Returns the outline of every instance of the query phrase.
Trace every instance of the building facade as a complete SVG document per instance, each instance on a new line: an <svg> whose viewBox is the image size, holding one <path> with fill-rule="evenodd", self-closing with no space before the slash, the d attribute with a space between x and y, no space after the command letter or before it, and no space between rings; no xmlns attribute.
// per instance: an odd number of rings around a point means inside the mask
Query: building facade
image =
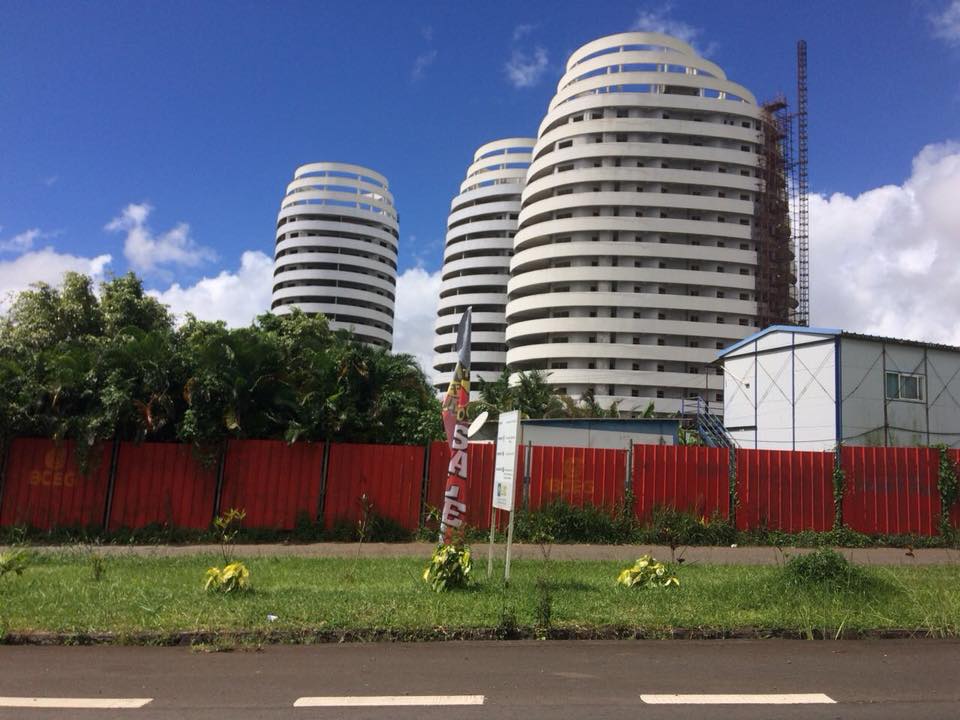
<svg viewBox="0 0 960 720"><path fill-rule="evenodd" d="M271 310L280 315L297 308L307 313L324 313L332 328L350 330L360 341L392 349L399 231L398 217L386 178L373 170L353 164L321 162L298 167L282 201L277 220L273 289Z"/></svg>
<svg viewBox="0 0 960 720"><path fill-rule="evenodd" d="M682 399L696 395L722 405L723 379L710 364L719 350L755 331L759 316L756 289L758 258L754 225L765 113L747 89L727 79L723 70L674 37L652 33L623 33L592 41L572 53L539 130L523 192L511 263L506 312L506 362L512 370L545 369L556 390L576 397L591 389L600 403L619 402L622 415L636 414L653 401L658 412L677 412Z"/></svg>
<svg viewBox="0 0 960 720"><path fill-rule="evenodd" d="M747 338L720 353L720 361L724 375L724 426L740 447L767 449L829 450L840 444L859 446L925 446L942 443L954 447L960 446L960 348L913 341L848 333L838 329L772 326Z"/></svg>
<svg viewBox="0 0 960 720"><path fill-rule="evenodd" d="M510 261L520 208L520 197L535 140L531 138L507 138L484 144L477 149L458 194L452 201L448 219L434 349L434 366L437 391L445 392L456 363L455 343L457 327L462 314L469 305L473 307L472 317L471 374L473 380L495 378L505 369L505 305Z"/></svg>

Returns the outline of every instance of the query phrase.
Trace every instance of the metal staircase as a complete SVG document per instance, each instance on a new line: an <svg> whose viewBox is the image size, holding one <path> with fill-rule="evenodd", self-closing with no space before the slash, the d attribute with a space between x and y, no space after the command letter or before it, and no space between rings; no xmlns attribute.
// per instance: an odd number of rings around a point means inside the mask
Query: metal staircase
<svg viewBox="0 0 960 720"><path fill-rule="evenodd" d="M720 417L709 412L709 406L701 397L682 399L681 404L681 415L690 430L695 430L704 445L712 447L723 447L732 450L737 449L738 445L726 430Z"/></svg>

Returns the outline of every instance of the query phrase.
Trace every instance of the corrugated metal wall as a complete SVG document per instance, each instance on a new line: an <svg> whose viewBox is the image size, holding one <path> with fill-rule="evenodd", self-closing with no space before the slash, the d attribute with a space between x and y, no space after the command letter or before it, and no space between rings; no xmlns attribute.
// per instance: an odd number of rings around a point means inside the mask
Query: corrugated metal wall
<svg viewBox="0 0 960 720"><path fill-rule="evenodd" d="M187 445L122 443L117 454L108 528L139 527L153 523L196 529L208 527L215 509L244 508L246 528L293 529L300 514L315 522L321 507L324 448L323 444L246 440L229 442L224 460L219 505L216 496L216 468L201 468ZM47 439L19 438L9 443L0 498L0 525L28 525L40 529L102 525L107 507L112 457L110 444L100 445L93 453L90 475L82 477L76 465L73 442L55 444ZM411 530L417 529L425 501L436 509L441 506L449 454L444 442L431 444L426 493L423 499L425 447L330 444L323 504L323 523L329 528L338 518L353 522L361 516L360 495L367 494L376 512ZM937 449L846 447L841 454L847 483L843 507L845 524L867 534L935 534L940 528ZM737 453L737 526L744 529L764 526L789 531L830 529L833 521L832 453L742 450ZM729 456L727 450L703 447L639 445L633 447L632 486L637 517L647 519L655 506L667 506L709 517L729 513ZM626 451L540 446L522 448L518 454L516 507L524 507L524 457L530 453L527 507L536 509L553 500L611 508L623 497L627 471ZM495 449L492 443L469 444L468 524L489 529ZM960 505L949 509L953 523L960 527ZM951 454L960 464L960 450Z"/></svg>
<svg viewBox="0 0 960 720"><path fill-rule="evenodd" d="M843 502L843 516L845 524L860 532L875 534L911 534L933 535L937 533L940 509L938 482L939 453L935 449L917 448L844 447L842 451L842 466L846 476L846 486Z"/></svg>
<svg viewBox="0 0 960 720"><path fill-rule="evenodd" d="M153 524L192 529L204 529L209 527L213 516L217 477L216 461L206 467L199 462L190 446L176 443L148 443L138 444L123 442L119 450L108 528L114 530L122 527L134 529Z"/></svg>
<svg viewBox="0 0 960 720"><path fill-rule="evenodd" d="M743 530L762 527L792 532L807 530L826 531L832 529L834 517L832 486L834 453L792 451L739 449L736 458L736 488L738 504L735 513L737 527Z"/></svg>
<svg viewBox="0 0 960 720"><path fill-rule="evenodd" d="M12 441L7 454L0 519L0 524L8 526L19 525L45 530L61 527L82 527L103 526L112 450L110 443L102 444L90 451L88 475L82 475L76 462L75 442L67 441L57 444L48 439L18 438Z"/></svg>
<svg viewBox="0 0 960 720"><path fill-rule="evenodd" d="M535 509L554 501L560 500L575 506L593 505L611 509L624 497L627 457L627 452L623 450L541 446L532 446L531 451L529 498L528 508Z"/></svg>
<svg viewBox="0 0 960 720"><path fill-rule="evenodd" d="M291 445L281 441L257 440L243 440L229 442L225 460L220 507L222 512L232 508L243 509L246 513L243 527L258 528L293 529L299 515L306 514L312 522L318 517L324 445L320 443L298 443Z"/></svg>
<svg viewBox="0 0 960 720"><path fill-rule="evenodd" d="M633 469L632 478L637 518L648 519L656 506L669 507L709 518L715 514L725 518L729 516L729 453L727 449L690 446L645 445L633 447Z"/></svg>
<svg viewBox="0 0 960 720"><path fill-rule="evenodd" d="M391 518L407 529L417 529L419 521L424 463L424 448L419 446L376 445L366 444L332 444L330 448L324 509L325 526L329 528L337 521L357 522L362 516L361 496L365 494L372 505L372 511L378 515Z"/></svg>

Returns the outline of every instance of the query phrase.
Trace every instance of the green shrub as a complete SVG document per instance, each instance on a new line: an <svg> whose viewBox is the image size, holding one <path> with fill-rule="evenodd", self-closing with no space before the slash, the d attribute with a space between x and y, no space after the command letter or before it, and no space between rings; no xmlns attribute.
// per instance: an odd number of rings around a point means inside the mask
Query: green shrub
<svg viewBox="0 0 960 720"><path fill-rule="evenodd" d="M795 556L789 559L783 568L783 576L788 585L798 588L834 589L839 590L859 588L864 585L866 578L864 571L860 567L850 563L843 555L830 548L822 547L810 553Z"/></svg>
<svg viewBox="0 0 960 720"><path fill-rule="evenodd" d="M626 587L678 587L680 583L678 578L671 573L671 569L648 554L637 559L633 566L625 569L620 573L617 579L617 584Z"/></svg>
<svg viewBox="0 0 960 720"><path fill-rule="evenodd" d="M248 591L250 572L243 562L236 561L221 568L211 567L207 570L204 589L209 592L218 592L225 593Z"/></svg>
<svg viewBox="0 0 960 720"><path fill-rule="evenodd" d="M463 546L439 544L433 554L430 562L423 574L423 578L432 588L436 592L442 592L449 589L466 587L472 568L472 559L469 547Z"/></svg>
<svg viewBox="0 0 960 720"><path fill-rule="evenodd" d="M30 559L28 553L21 549L13 549L0 554L0 579L10 573L20 576L25 571L29 564Z"/></svg>
<svg viewBox="0 0 960 720"><path fill-rule="evenodd" d="M653 508L650 521L644 530L644 542L674 546L689 545L728 545L737 541L737 529L726 519L716 513L710 517L695 514L666 506L658 506Z"/></svg>
<svg viewBox="0 0 960 720"><path fill-rule="evenodd" d="M561 500L546 504L536 511L521 510L516 513L515 522L515 537L521 542L538 542L545 537L559 543L600 543L621 544L632 541L635 528L632 518L626 521L624 515L618 511L607 508L588 505L581 507L574 506Z"/></svg>

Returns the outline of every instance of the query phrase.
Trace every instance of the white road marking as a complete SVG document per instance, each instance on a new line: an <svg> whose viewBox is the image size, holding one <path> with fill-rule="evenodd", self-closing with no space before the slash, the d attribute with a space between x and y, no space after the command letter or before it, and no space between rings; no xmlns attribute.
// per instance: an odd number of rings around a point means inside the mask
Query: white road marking
<svg viewBox="0 0 960 720"><path fill-rule="evenodd" d="M712 704L726 705L743 704L836 704L835 700L824 694L818 693L808 693L806 694L641 694L641 701L647 704L687 704L691 705Z"/></svg>
<svg viewBox="0 0 960 720"><path fill-rule="evenodd" d="M60 709L134 709L141 708L154 700L151 698L63 698L41 697L0 697L0 707Z"/></svg>
<svg viewBox="0 0 960 720"><path fill-rule="evenodd" d="M483 705L485 699L483 695L406 695L402 696L346 696L302 697L297 699L293 707L360 707L383 706L446 706L469 705Z"/></svg>

